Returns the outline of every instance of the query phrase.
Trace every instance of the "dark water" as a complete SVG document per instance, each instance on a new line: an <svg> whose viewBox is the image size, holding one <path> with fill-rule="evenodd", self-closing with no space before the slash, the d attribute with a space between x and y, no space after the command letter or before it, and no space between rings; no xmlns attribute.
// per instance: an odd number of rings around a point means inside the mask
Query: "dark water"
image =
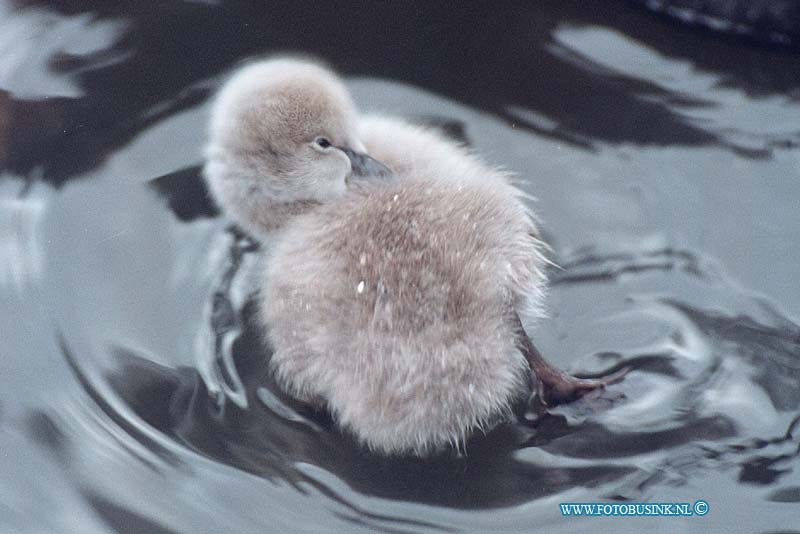
<svg viewBox="0 0 800 534"><path fill-rule="evenodd" d="M795 0L628 0L663 16L691 25L700 27L707 31L712 31L730 35L738 38L769 45L796 47L800 44L800 3Z"/></svg>
<svg viewBox="0 0 800 534"><path fill-rule="evenodd" d="M796 52L759 47L672 24L624 2L530 1L453 10L448 4L375 4L225 2L105 2L21 0L0 6L0 531L73 533L274 532L526 532L800 532L800 211L800 58ZM250 298L258 268L257 248L215 214L198 179L209 93L239 60L274 50L300 50L322 56L346 74L359 105L436 123L465 139L490 160L520 173L563 270L552 272L551 316L534 334L545 355L567 369L589 372L622 362L634 369L623 383L531 422L508 424L469 442L466 456L423 461L373 458L334 430L325 414L312 413L283 396L267 376ZM707 517L573 519L560 516L559 501L690 502L703 498L712 506Z"/></svg>

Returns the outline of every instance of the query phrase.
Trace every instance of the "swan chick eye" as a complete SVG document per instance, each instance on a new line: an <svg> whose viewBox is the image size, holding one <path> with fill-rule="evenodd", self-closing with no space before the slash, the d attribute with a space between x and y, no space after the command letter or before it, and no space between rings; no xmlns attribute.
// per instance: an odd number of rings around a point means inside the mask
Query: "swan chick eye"
<svg viewBox="0 0 800 534"><path fill-rule="evenodd" d="M332 144L327 138L323 137L317 137L314 141L315 145L322 149L326 149L331 148Z"/></svg>

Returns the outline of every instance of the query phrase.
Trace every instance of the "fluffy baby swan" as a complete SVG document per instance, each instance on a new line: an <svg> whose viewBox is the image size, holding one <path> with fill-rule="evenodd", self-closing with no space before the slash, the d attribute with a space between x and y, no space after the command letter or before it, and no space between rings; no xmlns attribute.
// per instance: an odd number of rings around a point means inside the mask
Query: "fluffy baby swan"
<svg viewBox="0 0 800 534"><path fill-rule="evenodd" d="M205 175L215 200L235 220L258 237L273 235L261 295L261 314L274 354L270 362L281 384L296 397L328 408L339 424L372 449L385 454L426 454L464 441L471 431L510 416L510 406L528 392L531 371L536 375L544 399L561 402L621 378L619 374L595 380L573 378L547 363L532 345L521 324L520 315L532 319L541 315L545 284L543 247L531 216L506 174L491 168L459 146L433 132L385 117L359 117L345 88L333 73L309 61L273 59L243 67L221 90L213 106ZM385 167L360 153L365 150L392 169L389 176Z"/></svg>

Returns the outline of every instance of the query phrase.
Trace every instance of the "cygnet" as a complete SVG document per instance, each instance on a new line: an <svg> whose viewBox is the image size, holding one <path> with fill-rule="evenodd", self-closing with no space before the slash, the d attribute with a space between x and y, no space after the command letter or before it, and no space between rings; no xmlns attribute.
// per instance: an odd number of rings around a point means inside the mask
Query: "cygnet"
<svg viewBox="0 0 800 534"><path fill-rule="evenodd" d="M270 364L281 385L293 396L329 410L339 425L376 453L426 455L464 442L471 432L510 417L512 404L528 395L533 373L544 402L562 402L621 379L624 372L597 379L578 379L546 363L525 333L520 316L531 322L542 316L546 284L544 246L522 194L512 183L509 175L489 166L467 150L435 132L391 117L359 115L344 84L328 69L307 59L277 58L251 64L238 70L218 93L212 110L204 173L213 197L229 217L269 246L260 298L260 317L273 352Z"/></svg>

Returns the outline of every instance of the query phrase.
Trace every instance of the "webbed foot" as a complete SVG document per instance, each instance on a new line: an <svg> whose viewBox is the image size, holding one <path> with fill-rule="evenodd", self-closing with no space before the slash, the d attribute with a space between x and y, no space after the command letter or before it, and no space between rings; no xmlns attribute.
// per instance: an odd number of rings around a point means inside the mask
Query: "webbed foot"
<svg viewBox="0 0 800 534"><path fill-rule="evenodd" d="M631 369L626 367L605 375L589 378L580 378L571 375L549 363L534 346L524 329L518 316L515 317L518 329L518 346L526 358L537 381L537 392L540 402L547 407L573 401L589 392L621 381Z"/></svg>
<svg viewBox="0 0 800 534"><path fill-rule="evenodd" d="M532 370L537 379L537 393L541 402L547 406L552 406L573 401L589 392L621 381L632 368L626 367L611 373L595 378L579 378L558 369L545 362L545 366L532 366Z"/></svg>

